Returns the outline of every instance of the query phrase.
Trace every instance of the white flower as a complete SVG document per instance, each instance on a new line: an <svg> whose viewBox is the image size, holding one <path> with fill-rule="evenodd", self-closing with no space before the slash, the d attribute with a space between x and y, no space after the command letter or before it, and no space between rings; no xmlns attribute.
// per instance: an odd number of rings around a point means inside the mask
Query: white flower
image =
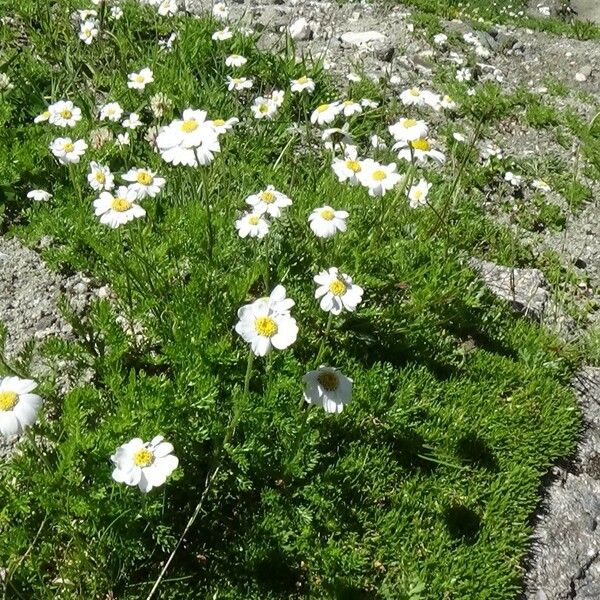
<svg viewBox="0 0 600 600"><path fill-rule="evenodd" d="M322 310L338 315L344 310L351 312L355 311L358 304L362 301L363 289L359 286L352 283L352 278L344 273L340 273L336 267L331 267L327 271L323 271L313 278L317 286L315 293L315 298L320 299L320 306Z"/></svg>
<svg viewBox="0 0 600 600"><path fill-rule="evenodd" d="M387 145L385 141L380 137L377 134L373 134L370 139L371 146L376 149L387 149Z"/></svg>
<svg viewBox="0 0 600 600"><path fill-rule="evenodd" d="M353 115L362 113L363 108L361 104L357 102L350 100L344 100L341 104L341 111L345 117L349 117Z"/></svg>
<svg viewBox="0 0 600 600"><path fill-rule="evenodd" d="M64 165L71 164L77 164L87 148L87 144L82 140L73 141L72 139L67 137L68 138L57 138L50 143L50 149L59 162Z"/></svg>
<svg viewBox="0 0 600 600"><path fill-rule="evenodd" d="M276 103L272 99L263 97L257 97L254 102L251 108L253 115L256 119L272 119L276 113L278 108Z"/></svg>
<svg viewBox="0 0 600 600"><path fill-rule="evenodd" d="M158 14L162 16L174 16L178 12L179 8L176 0L162 0L158 7Z"/></svg>
<svg viewBox="0 0 600 600"><path fill-rule="evenodd" d="M512 186L516 187L520 187L522 183L522 176L515 174L510 171L507 171L504 176L504 180L511 184Z"/></svg>
<svg viewBox="0 0 600 600"><path fill-rule="evenodd" d="M241 67L247 63L247 58L237 54L233 54L226 57L225 62L226 66L231 67Z"/></svg>
<svg viewBox="0 0 600 600"><path fill-rule="evenodd" d="M426 137L428 131L428 127L425 121L412 119L413 118L401 118L398 122L388 127L390 133L396 141L404 140L406 141L410 141Z"/></svg>
<svg viewBox="0 0 600 600"><path fill-rule="evenodd" d="M308 220L311 228L317 237L326 238L334 236L337 231L345 232L347 228L346 220L349 215L347 211L335 210L329 206L324 206L314 210L309 216Z"/></svg>
<svg viewBox="0 0 600 600"><path fill-rule="evenodd" d="M321 137L324 142L324 147L329 150L334 151L340 149L343 151L350 147L354 147L354 142L352 137L349 132L349 124L345 123L342 128L329 128L324 130Z"/></svg>
<svg viewBox="0 0 600 600"><path fill-rule="evenodd" d="M346 149L344 159L335 158L332 165L332 168L337 177L340 182L347 182L352 185L357 185L358 183L357 175L361 170L361 162L357 157L357 152L355 147L351 146Z"/></svg>
<svg viewBox="0 0 600 600"><path fill-rule="evenodd" d="M290 79L291 85L290 89L292 93L299 93L303 91L308 91L306 92L311 93L315 90L315 85L314 80L306 76L302 76L297 79Z"/></svg>
<svg viewBox="0 0 600 600"><path fill-rule="evenodd" d="M427 196L432 185L432 184L427 182L425 179L421 178L418 184L411 186L408 195L409 200L409 204L411 208L416 208L427 203Z"/></svg>
<svg viewBox="0 0 600 600"><path fill-rule="evenodd" d="M379 105L379 103L375 101L371 100L367 98L363 98L360 102L361 106L365 108L376 109Z"/></svg>
<svg viewBox="0 0 600 600"><path fill-rule="evenodd" d="M98 27L98 23L94 20L87 20L82 22L80 26L79 39L83 41L86 45L90 45L97 36L99 32Z"/></svg>
<svg viewBox="0 0 600 600"><path fill-rule="evenodd" d="M133 111L127 118L123 120L122 124L125 128L134 130L138 127L143 126L143 124L138 114Z"/></svg>
<svg viewBox="0 0 600 600"><path fill-rule="evenodd" d="M169 110L172 106L172 102L167 95L161 92L158 92L150 98L150 106L153 116L158 119L162 117L168 109Z"/></svg>
<svg viewBox="0 0 600 600"><path fill-rule="evenodd" d="M282 90L273 90L269 98L278 108L283 104L285 96L285 92Z"/></svg>
<svg viewBox="0 0 600 600"><path fill-rule="evenodd" d="M381 164L371 159L366 159L361 164L361 169L357 174L357 179L364 187L368 188L368 192L370 196L382 196L400 182L401 176L396 172L397 166L394 162L387 165Z"/></svg>
<svg viewBox="0 0 600 600"><path fill-rule="evenodd" d="M46 110L40 114L35 117L33 122L37 124L38 123L48 121L51 115L50 111Z"/></svg>
<svg viewBox="0 0 600 600"><path fill-rule="evenodd" d="M236 117L232 117L226 120L222 119L216 119L209 121L209 122L213 127L217 135L221 135L232 129L235 125L239 123L239 119Z"/></svg>
<svg viewBox="0 0 600 600"><path fill-rule="evenodd" d="M122 18L124 13L120 6L114 5L116 6L112 6L110 10L111 16L113 19L118 20Z"/></svg>
<svg viewBox="0 0 600 600"><path fill-rule="evenodd" d="M90 187L96 191L109 191L113 189L114 185L114 178L109 168L94 161L90 161L90 171L87 177Z"/></svg>
<svg viewBox="0 0 600 600"><path fill-rule="evenodd" d="M341 413L345 405L351 401L352 397L352 389L353 381L344 375L336 368L324 366L320 366L317 370L308 371L303 377L304 389L304 398L307 403L322 407L328 413Z"/></svg>
<svg viewBox="0 0 600 600"><path fill-rule="evenodd" d="M112 473L112 477L116 482L123 483L129 486L138 486L141 492L145 493L164 484L167 478L178 466L178 458L172 454L173 450L172 444L165 442L163 436L156 436L149 442L144 443L141 438L134 438L129 442L120 446L110 458L115 467Z"/></svg>
<svg viewBox="0 0 600 600"><path fill-rule="evenodd" d="M456 107L456 102L448 95L444 95L440 103L440 107L447 110L454 110Z"/></svg>
<svg viewBox="0 0 600 600"><path fill-rule="evenodd" d="M44 190L39 189L35 189L27 192L27 198L36 201L47 201L52 198L52 194Z"/></svg>
<svg viewBox="0 0 600 600"><path fill-rule="evenodd" d="M89 9L91 10L78 10L77 12L79 16L80 21L93 20L95 20L97 16L97 11L93 9Z"/></svg>
<svg viewBox="0 0 600 600"><path fill-rule="evenodd" d="M258 356L265 356L274 348L282 350L290 346L296 341L298 329L295 319L287 312L279 310L281 304L272 302L270 298L263 298L242 307L238 311L239 320L235 327L236 332L250 345L253 353ZM283 293L285 299L285 291L283 287Z"/></svg>
<svg viewBox="0 0 600 600"><path fill-rule="evenodd" d="M336 102L322 104L317 107L313 112L311 116L311 123L320 125L332 123L340 112L341 112L342 108L339 101L334 101Z"/></svg>
<svg viewBox="0 0 600 600"><path fill-rule="evenodd" d="M36 381L24 379L14 376L7 376L0 380L0 435L9 436L22 433L26 427L34 424L37 419L37 413L42 403L41 396L31 393L37 386Z"/></svg>
<svg viewBox="0 0 600 600"><path fill-rule="evenodd" d="M245 89L250 89L253 85L253 81L245 77L233 78L227 75L227 83L229 91L235 90L236 91L241 91Z"/></svg>
<svg viewBox="0 0 600 600"><path fill-rule="evenodd" d="M233 36L233 32L228 28L230 27L225 27L224 29L214 32L211 37L213 41L225 41L232 38Z"/></svg>
<svg viewBox="0 0 600 600"><path fill-rule="evenodd" d="M433 141L424 138L420 138L408 142L403 140L399 141L393 145L393 149L398 151L398 158L411 162L413 159L420 162L424 162L429 158L441 164L445 161L445 155L440 151L433 148Z"/></svg>
<svg viewBox="0 0 600 600"><path fill-rule="evenodd" d="M498 145L493 142L488 141L484 145L480 150L481 156L484 160L488 160L493 157L499 159L503 159L503 151Z"/></svg>
<svg viewBox="0 0 600 600"><path fill-rule="evenodd" d="M261 191L256 194L251 195L246 198L246 203L250 205L254 214L259 215L268 214L270 217L277 218L281 216L281 209L291 205L292 201L289 197L275 189L273 185L268 185L266 189Z"/></svg>
<svg viewBox="0 0 600 600"><path fill-rule="evenodd" d="M125 132L117 135L116 144L120 147L126 146L130 144L129 132Z"/></svg>
<svg viewBox="0 0 600 600"><path fill-rule="evenodd" d="M456 77L457 81L462 82L471 81L472 77L472 74L470 69L465 67L461 69L457 70Z"/></svg>
<svg viewBox="0 0 600 600"><path fill-rule="evenodd" d="M48 120L50 124L56 125L62 127L74 127L81 119L81 110L70 101L59 101L48 107L50 115Z"/></svg>
<svg viewBox="0 0 600 600"><path fill-rule="evenodd" d="M466 142L466 137L462 134L459 132L455 132L452 134L455 141L462 143Z"/></svg>
<svg viewBox="0 0 600 600"><path fill-rule="evenodd" d="M133 168L122 175L122 179L130 184L129 186L135 193L137 200L141 200L147 197L156 197L161 191L166 182L164 178L156 176L156 173L146 168Z"/></svg>
<svg viewBox="0 0 600 600"><path fill-rule="evenodd" d="M224 2L219 2L213 5L212 14L216 19L224 21L228 19L229 14L229 10Z"/></svg>
<svg viewBox="0 0 600 600"><path fill-rule="evenodd" d="M101 193L99 198L94 201L95 214L100 217L100 222L109 226L115 228L132 220L138 218L145 216L146 212L143 208L135 203L137 196L136 192L130 187L120 186L117 190L115 195L106 191Z"/></svg>
<svg viewBox="0 0 600 600"><path fill-rule="evenodd" d="M153 73L150 69L146 67L137 73L133 72L128 75L128 82L127 84L130 89L134 89L143 90L147 84L154 82Z"/></svg>
<svg viewBox="0 0 600 600"><path fill-rule="evenodd" d="M546 193L552 191L551 187L548 183L543 180L539 179L535 179L531 184L533 188Z"/></svg>
<svg viewBox="0 0 600 600"><path fill-rule="evenodd" d="M404 91L400 95L400 99L404 105L409 106L413 105L417 106L421 106L425 104L426 96L420 89L414 87Z"/></svg>
<svg viewBox="0 0 600 600"><path fill-rule="evenodd" d="M261 239L269 232L269 222L263 217L264 213L256 213L250 212L243 215L241 218L236 221L235 226L238 231L239 236L243 238L250 237L254 237Z"/></svg>
<svg viewBox="0 0 600 600"><path fill-rule="evenodd" d="M269 309L272 314L289 315L291 309L296 303L291 299L286 297L286 292L284 287L280 284L274 288L269 297L261 299L267 301Z"/></svg>
<svg viewBox="0 0 600 600"><path fill-rule="evenodd" d="M434 36L433 39L434 44L442 46L446 43L448 38L447 35L443 34L444 33L439 33Z"/></svg>
<svg viewBox="0 0 600 600"><path fill-rule="evenodd" d="M118 102L112 102L104 105L100 108L100 121L109 120L115 122L119 121L123 113L123 110Z"/></svg>

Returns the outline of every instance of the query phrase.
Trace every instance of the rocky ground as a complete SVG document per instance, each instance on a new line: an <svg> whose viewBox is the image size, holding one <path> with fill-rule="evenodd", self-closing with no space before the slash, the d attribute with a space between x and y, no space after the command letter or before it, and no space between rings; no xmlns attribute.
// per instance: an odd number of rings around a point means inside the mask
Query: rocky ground
<svg viewBox="0 0 600 600"><path fill-rule="evenodd" d="M451 49L434 45L423 33L415 32L408 9L372 4L269 0L265 2L247 0L231 5L232 18L263 32L262 43L268 47L280 45L287 30L294 37L298 52L322 58L342 82L349 72L361 72L376 80L385 79L400 91L410 84L430 85L435 65L451 59ZM527 578L527 600L600 599L600 538L597 527L600 516L600 368L585 367L573 381L585 419L585 428L576 460L568 466L555 467L537 521ZM600 43L563 38L508 26L480 29L466 22L452 21L443 23L446 32L474 33L487 51L482 59L481 76L499 78L508 92L523 84L559 110L571 107L588 122L595 114L600 86ZM95 289L84 275L64 277L49 271L36 251L24 247L15 239L0 239L0 320L7 326L7 353L14 356L31 338L40 341L50 336L70 337L71 329L59 310L59 298L65 294L76 308L84 306L92 298L109 294L105 288ZM570 212L563 231L520 232L539 253L550 247L587 287L584 299L600 301L600 204L591 201L580 210ZM567 336L577 329L560 305L581 300L568 295L556 296L552 284L541 271L474 261L473 265L493 291L525 313L543 320L549 314L551 323ZM558 143L552 130L534 130L514 121L501 122L494 138L507 154L517 157L546 157L554 154L572 166L577 142L573 139L574 151ZM593 0L573 1L582 18L600 18L600 4ZM567 95L553 96L548 92L548 78L567 86ZM212 3L202 0L187 0L186 7L191 13L209 9ZM596 183L588 183L596 195L600 190ZM589 324L597 317L592 311ZM44 371L41 361L35 368ZM8 449L0 447L0 457Z"/></svg>

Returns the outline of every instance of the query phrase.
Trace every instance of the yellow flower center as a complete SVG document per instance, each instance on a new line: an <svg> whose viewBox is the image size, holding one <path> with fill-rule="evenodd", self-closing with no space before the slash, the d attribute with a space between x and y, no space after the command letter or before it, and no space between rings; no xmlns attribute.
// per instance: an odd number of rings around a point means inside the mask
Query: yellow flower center
<svg viewBox="0 0 600 600"><path fill-rule="evenodd" d="M130 209L133 204L126 199L121 197L118 197L113 199L111 206L112 210L119 212L124 212Z"/></svg>
<svg viewBox="0 0 600 600"><path fill-rule="evenodd" d="M361 166L359 162L355 160L350 159L345 162L346 167L355 173L361 171Z"/></svg>
<svg viewBox="0 0 600 600"><path fill-rule="evenodd" d="M74 149L74 144L70 142L68 142L64 144L63 149L66 152L72 152Z"/></svg>
<svg viewBox="0 0 600 600"><path fill-rule="evenodd" d="M96 171L95 176L96 181L99 183L104 184L106 179L105 176L105 174L101 171Z"/></svg>
<svg viewBox="0 0 600 600"><path fill-rule="evenodd" d="M308 79L307 76L302 76L295 82L302 85L308 83Z"/></svg>
<svg viewBox="0 0 600 600"><path fill-rule="evenodd" d="M380 169L373 171L372 178L376 181L381 181L385 179L387 175L385 171L384 171Z"/></svg>
<svg viewBox="0 0 600 600"><path fill-rule="evenodd" d="M343 105L346 106L348 106L353 104L355 103L351 100L345 100L344 102L343 100Z"/></svg>
<svg viewBox="0 0 600 600"><path fill-rule="evenodd" d="M402 126L407 129L413 127L417 124L417 121L414 119L404 119Z"/></svg>
<svg viewBox="0 0 600 600"><path fill-rule="evenodd" d="M261 200L268 204L270 204L274 202L276 198L275 194L269 190L265 190L265 191L260 192L259 197L260 195Z"/></svg>
<svg viewBox="0 0 600 600"><path fill-rule="evenodd" d="M329 289L331 293L335 296L341 296L347 291L347 286L345 282L339 279L336 279L329 284Z"/></svg>
<svg viewBox="0 0 600 600"><path fill-rule="evenodd" d="M413 88L410 90L410 94L415 97L416 97L420 96L421 92L417 88Z"/></svg>
<svg viewBox="0 0 600 600"><path fill-rule="evenodd" d="M258 108L259 112L265 114L263 113L267 113L269 109L268 104L264 103L261 103Z"/></svg>
<svg viewBox="0 0 600 600"><path fill-rule="evenodd" d="M155 458L152 452L147 448L144 447L139 450L135 452L133 456L133 460L134 464L138 467L143 468L147 467L153 464Z"/></svg>
<svg viewBox="0 0 600 600"><path fill-rule="evenodd" d="M0 412L5 411L9 411L13 409L18 402L19 397L18 394L12 391L4 391L0 393Z"/></svg>
<svg viewBox="0 0 600 600"><path fill-rule="evenodd" d="M225 124L225 120L221 119L215 119L214 121L213 119L213 124L218 127L221 126L222 126Z"/></svg>
<svg viewBox="0 0 600 600"><path fill-rule="evenodd" d="M423 191L421 190L416 190L415 189L414 194L415 199L420 200L423 196Z"/></svg>
<svg viewBox="0 0 600 600"><path fill-rule="evenodd" d="M252 215L248 217L248 220L249 224L256 226L259 222L260 221L260 217L256 215Z"/></svg>
<svg viewBox="0 0 600 600"><path fill-rule="evenodd" d="M324 112L331 106L328 104L322 104L318 106L316 110L320 113Z"/></svg>
<svg viewBox="0 0 600 600"><path fill-rule="evenodd" d="M44 111L41 116L45 119L48 119L50 116L50 112L48 111Z"/></svg>
<svg viewBox="0 0 600 600"><path fill-rule="evenodd" d="M330 209L325 209L320 212L320 216L325 220L330 221L334 219L335 215L334 211Z"/></svg>
<svg viewBox="0 0 600 600"><path fill-rule="evenodd" d="M186 133L190 133L196 130L199 126L198 122L194 119L189 119L183 121L180 127L182 131Z"/></svg>
<svg viewBox="0 0 600 600"><path fill-rule="evenodd" d="M414 140L410 142L411 145L413 149L425 151L429 151L430 149L430 145L428 141L426 139L420 138L421 139Z"/></svg>
<svg viewBox="0 0 600 600"><path fill-rule="evenodd" d="M318 375L317 380L321 387L328 391L335 391L339 386L339 381L338 377L336 373L331 371L323 371Z"/></svg>
<svg viewBox="0 0 600 600"><path fill-rule="evenodd" d="M146 171L140 171L137 175L136 179L139 184L144 185L150 185L153 181L153 176L149 173Z"/></svg>
<svg viewBox="0 0 600 600"><path fill-rule="evenodd" d="M278 330L278 327L276 323L272 318L267 316L259 317L255 320L255 329L257 333L261 336L268 337L270 338L277 334Z"/></svg>
<svg viewBox="0 0 600 600"><path fill-rule="evenodd" d="M61 117L65 119L69 119L72 117L72 113L71 111L67 109L63 109L60 113Z"/></svg>
<svg viewBox="0 0 600 600"><path fill-rule="evenodd" d="M238 84L242 83L243 80L240 78L233 78L232 81L234 84Z"/></svg>
<svg viewBox="0 0 600 600"><path fill-rule="evenodd" d="M145 80L143 75L139 74L138 73L135 77L135 81L139 83L143 83Z"/></svg>

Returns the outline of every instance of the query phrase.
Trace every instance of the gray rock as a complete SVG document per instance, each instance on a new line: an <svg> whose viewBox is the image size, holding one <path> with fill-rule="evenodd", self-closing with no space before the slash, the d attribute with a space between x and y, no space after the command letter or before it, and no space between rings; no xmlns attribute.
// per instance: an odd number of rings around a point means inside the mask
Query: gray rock
<svg viewBox="0 0 600 600"><path fill-rule="evenodd" d="M374 50L374 55L380 60L384 62L391 62L393 58L395 53L395 49L394 45L388 42L381 42L376 44Z"/></svg>
<svg viewBox="0 0 600 600"><path fill-rule="evenodd" d="M368 44L376 42L381 43L386 42L387 40L386 36L377 31L364 31L362 32L349 32L345 33L340 36L340 41L345 44L352 46L364 46Z"/></svg>
<svg viewBox="0 0 600 600"><path fill-rule="evenodd" d="M496 51L498 48L498 43L494 37L488 33L483 31L476 31L475 33L481 44L485 48L492 51Z"/></svg>
<svg viewBox="0 0 600 600"><path fill-rule="evenodd" d="M517 42L517 38L511 35L502 32L498 32L495 39L496 39L498 49L503 51L504 50L512 49Z"/></svg>
<svg viewBox="0 0 600 600"><path fill-rule="evenodd" d="M571 8L575 13L576 19L584 21L591 21L600 25L600 2L597 0L571 0Z"/></svg>

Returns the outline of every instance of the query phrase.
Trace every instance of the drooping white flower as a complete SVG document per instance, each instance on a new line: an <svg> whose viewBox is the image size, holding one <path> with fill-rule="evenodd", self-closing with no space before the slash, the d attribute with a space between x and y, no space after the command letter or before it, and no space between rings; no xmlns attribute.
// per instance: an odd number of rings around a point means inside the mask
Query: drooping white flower
<svg viewBox="0 0 600 600"><path fill-rule="evenodd" d="M153 73L151 69L146 67L142 69L137 73L133 72L128 75L128 82L127 84L130 89L135 89L142 90L150 83L154 82Z"/></svg>
<svg viewBox="0 0 600 600"><path fill-rule="evenodd" d="M74 141L70 138L57 138L50 143L50 149L59 162L64 165L80 163L79 162L81 158L88 146L84 140L78 140Z"/></svg>
<svg viewBox="0 0 600 600"><path fill-rule="evenodd" d="M132 112L127 118L123 120L122 124L125 128L133 130L143 125L142 121L141 121L138 113Z"/></svg>
<svg viewBox="0 0 600 600"><path fill-rule="evenodd" d="M305 75L297 79L291 79L290 81L291 85L290 89L292 93L299 93L305 91L309 93L313 92L315 88L315 84L313 80Z"/></svg>
<svg viewBox="0 0 600 600"><path fill-rule="evenodd" d="M354 141L349 131L349 123L345 123L341 128L328 128L323 131L321 138L324 142L324 147L329 150L334 151L341 150L345 152L347 148L354 147Z"/></svg>
<svg viewBox="0 0 600 600"><path fill-rule="evenodd" d="M120 120L123 113L123 110L118 102L113 102L103 105L100 109L100 121L107 120L115 122Z"/></svg>
<svg viewBox="0 0 600 600"><path fill-rule="evenodd" d="M37 419L37 413L42 403L41 397L32 393L37 386L35 381L8 375L0 380L0 433L4 436L10 436L22 433L26 427L33 425Z"/></svg>
<svg viewBox="0 0 600 600"><path fill-rule="evenodd" d="M291 205L292 201L289 197L275 189L273 185L268 185L266 189L251 195L246 198L246 203L250 205L254 214L262 215L267 214L271 217L276 218L280 217L282 209Z"/></svg>
<svg viewBox="0 0 600 600"><path fill-rule="evenodd" d="M90 161L90 171L87 176L87 179L91 188L96 191L109 191L113 189L114 185L114 177L108 166L102 165L94 161Z"/></svg>
<svg viewBox="0 0 600 600"><path fill-rule="evenodd" d="M122 175L122 179L130 184L129 186L135 193L137 200L141 200L147 197L156 197L161 191L166 182L164 178L156 176L155 172L146 168L133 168Z"/></svg>
<svg viewBox="0 0 600 600"><path fill-rule="evenodd" d="M224 29L217 31L212 34L211 39L214 41L225 41L232 38L233 36L233 32L228 28L230 27L225 27Z"/></svg>
<svg viewBox="0 0 600 600"><path fill-rule="evenodd" d="M99 32L98 25L97 21L90 19L82 22L80 26L79 39L83 41L86 45L90 45L97 36Z"/></svg>
<svg viewBox="0 0 600 600"><path fill-rule="evenodd" d="M239 236L243 238L250 237L255 237L258 239L262 239L268 232L270 227L269 223L265 218L263 213L248 212L235 222L235 226L238 231Z"/></svg>
<svg viewBox="0 0 600 600"><path fill-rule="evenodd" d="M35 189L27 192L27 198L36 201L47 201L52 198L52 194L44 190L39 189Z"/></svg>
<svg viewBox="0 0 600 600"><path fill-rule="evenodd" d="M50 124L62 127L74 127L81 119L81 109L77 107L70 101L63 101L61 100L49 106L48 108L50 115L48 120Z"/></svg>
<svg viewBox="0 0 600 600"><path fill-rule="evenodd" d="M156 436L149 442L145 442L140 438L135 438L119 447L111 457L114 467L112 477L116 482L123 483L129 486L138 486L143 493L147 493L154 488L163 485L168 477L177 467L179 463L178 458L173 453L173 445L164 441L163 436Z"/></svg>
<svg viewBox="0 0 600 600"><path fill-rule="evenodd" d="M243 306L238 311L239 320L235 327L236 332L250 345L253 353L258 356L265 356L274 348L282 350L290 346L296 341L298 329L295 319L291 317L290 313L281 311L278 303L273 303L270 298L261 298L250 304ZM282 290L285 296L285 289Z"/></svg>
<svg viewBox="0 0 600 600"><path fill-rule="evenodd" d="M361 162L357 157L357 151L355 147L349 146L345 151L345 155L343 159L335 158L332 165L332 168L340 182L347 182L351 185L358 185L358 180L357 175L361 170Z"/></svg>
<svg viewBox="0 0 600 600"><path fill-rule="evenodd" d="M322 407L328 413L341 413L345 405L351 401L353 381L335 368L321 365L317 370L308 371L303 377L304 389L303 393L305 401L310 404Z"/></svg>
<svg viewBox="0 0 600 600"><path fill-rule="evenodd" d="M231 67L237 68L242 66L246 64L247 60L244 56L237 54L233 54L226 57L225 62L226 66Z"/></svg>
<svg viewBox="0 0 600 600"><path fill-rule="evenodd" d="M425 179L421 178L418 184L411 186L408 194L409 202L409 206L412 208L416 208L427 203L427 196L432 185L432 184L427 182Z"/></svg>
<svg viewBox="0 0 600 600"><path fill-rule="evenodd" d="M107 191L101 193L99 198L94 201L95 214L100 217L100 222L113 228L116 228L134 219L145 216L146 212L142 207L136 204L137 194L132 188L124 186L120 186L114 194Z"/></svg>
<svg viewBox="0 0 600 600"><path fill-rule="evenodd" d="M250 89L253 85L253 81L245 77L241 77L233 78L228 75L227 80L228 90L231 91L233 90L237 91L241 91L245 89Z"/></svg>
<svg viewBox="0 0 600 600"><path fill-rule="evenodd" d="M396 141L404 140L409 141L427 137L428 127L425 121L412 119L413 118L401 118L399 121L393 124L388 127L390 133Z"/></svg>
<svg viewBox="0 0 600 600"><path fill-rule="evenodd" d="M276 114L278 107L277 105L272 99L263 97L257 97L254 102L251 108L253 115L256 119L272 119L275 114Z"/></svg>
<svg viewBox="0 0 600 600"><path fill-rule="evenodd" d="M419 162L425 162L429 158L441 164L445 161L445 156L441 151L437 150L433 147L433 141L429 139L419 138L408 142L403 140L399 141L393 145L393 149L398 151L398 158L411 162L413 159Z"/></svg>
<svg viewBox="0 0 600 600"><path fill-rule="evenodd" d="M401 181L401 176L396 172L397 166L395 163L384 165L371 159L366 159L361 164L361 169L357 174L357 179L364 187L368 188L369 195L374 196L382 196L389 190L396 186Z"/></svg>
<svg viewBox="0 0 600 600"><path fill-rule="evenodd" d="M320 125L332 123L340 112L341 112L342 108L339 101L337 101L330 103L325 103L318 106L313 112L311 116L311 123Z"/></svg>
<svg viewBox="0 0 600 600"><path fill-rule="evenodd" d="M324 206L314 210L308 217L310 227L317 237L325 238L329 238L335 235L338 231L345 232L347 228L346 220L349 215L348 212L334 209L329 206Z"/></svg>
<svg viewBox="0 0 600 600"><path fill-rule="evenodd" d="M327 271L323 271L313 278L317 286L315 293L315 298L320 299L320 306L322 310L338 315L344 310L351 312L355 311L357 306L361 302L364 291L361 287L353 283L351 277L344 273L340 273L336 267L331 267Z"/></svg>

